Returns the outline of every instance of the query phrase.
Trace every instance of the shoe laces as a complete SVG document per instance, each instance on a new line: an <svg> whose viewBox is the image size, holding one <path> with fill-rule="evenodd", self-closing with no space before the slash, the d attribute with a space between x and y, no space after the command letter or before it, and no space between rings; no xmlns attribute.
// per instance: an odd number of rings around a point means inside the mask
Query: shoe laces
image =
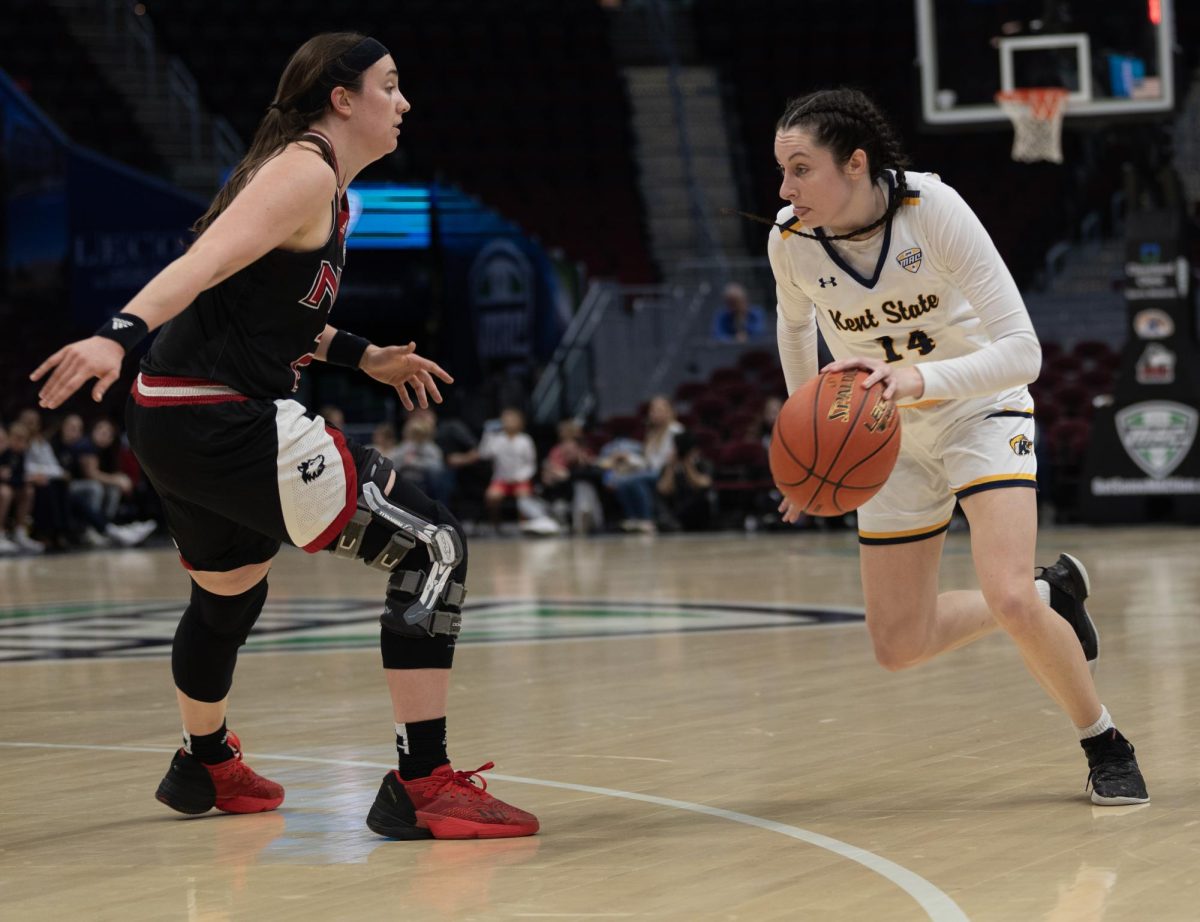
<svg viewBox="0 0 1200 922"><path fill-rule="evenodd" d="M487 787L487 782L481 773L494 768L494 763L490 761L474 770L468 771L455 771L451 774L433 776L434 782L424 789L426 796L433 798L440 794L447 793L452 796L461 795L468 797L478 797L485 794ZM475 784L474 778L478 778L479 783Z"/></svg>
<svg viewBox="0 0 1200 922"><path fill-rule="evenodd" d="M1094 778L1101 777L1111 781L1117 781L1133 777L1140 773L1136 760L1134 746L1114 729L1104 734L1105 738L1094 754L1094 762L1091 766L1085 786L1085 792L1094 788Z"/></svg>

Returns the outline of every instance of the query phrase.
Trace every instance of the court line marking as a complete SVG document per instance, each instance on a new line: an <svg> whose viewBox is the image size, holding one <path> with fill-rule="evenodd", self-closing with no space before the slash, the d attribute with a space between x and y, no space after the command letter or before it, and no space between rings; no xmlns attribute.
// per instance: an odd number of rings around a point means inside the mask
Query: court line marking
<svg viewBox="0 0 1200 922"><path fill-rule="evenodd" d="M682 810L738 823L789 837L828 851L858 864L890 881L917 902L933 922L969 922L969 918L951 897L917 874L879 855L848 843L799 827L751 815L691 802L609 788L494 773L489 773L490 779L618 798ZM0 741L0 747L150 753L169 755L177 750L158 747L147 747ZM255 751L256 759L332 765L336 766L390 770L393 765L362 761L263 753Z"/></svg>

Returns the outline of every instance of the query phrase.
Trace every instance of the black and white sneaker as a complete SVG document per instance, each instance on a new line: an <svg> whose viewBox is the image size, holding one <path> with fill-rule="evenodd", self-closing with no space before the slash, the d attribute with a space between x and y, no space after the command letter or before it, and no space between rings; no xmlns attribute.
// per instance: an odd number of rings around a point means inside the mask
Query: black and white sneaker
<svg viewBox="0 0 1200 922"><path fill-rule="evenodd" d="M1094 676L1098 659L1098 631L1084 604L1089 594L1090 584L1087 572L1083 564L1077 558L1065 553L1050 567L1036 568L1040 571L1035 578L1035 585L1043 601L1071 625L1081 645L1090 671Z"/></svg>
<svg viewBox="0 0 1200 922"><path fill-rule="evenodd" d="M1094 804L1111 806L1148 803L1149 799L1147 788L1136 759L1134 748L1115 727L1097 736L1082 740L1081 745L1086 754L1090 770L1085 790L1091 787L1091 799Z"/></svg>

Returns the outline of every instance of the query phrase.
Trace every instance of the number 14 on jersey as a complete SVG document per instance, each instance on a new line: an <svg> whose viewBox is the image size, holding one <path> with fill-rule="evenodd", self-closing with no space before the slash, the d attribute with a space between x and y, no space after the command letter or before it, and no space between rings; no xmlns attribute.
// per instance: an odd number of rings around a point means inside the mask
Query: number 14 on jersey
<svg viewBox="0 0 1200 922"><path fill-rule="evenodd" d="M936 342L921 330L914 330L910 335L905 349L916 352L920 355L928 355L936 346ZM890 336L881 336L874 340L880 344L884 352L886 362L891 363L903 360L904 356L896 351L894 338Z"/></svg>

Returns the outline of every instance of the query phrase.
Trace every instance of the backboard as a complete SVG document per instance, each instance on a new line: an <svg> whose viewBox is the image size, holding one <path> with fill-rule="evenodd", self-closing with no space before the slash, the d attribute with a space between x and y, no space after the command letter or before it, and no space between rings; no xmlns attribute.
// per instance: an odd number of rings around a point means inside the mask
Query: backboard
<svg viewBox="0 0 1200 922"><path fill-rule="evenodd" d="M1116 117L1169 112L1174 104L1172 0L915 0L923 118L927 124L948 126L1007 122L1007 118L994 101L996 92L1034 86L1056 86L1068 89L1066 118Z"/></svg>

